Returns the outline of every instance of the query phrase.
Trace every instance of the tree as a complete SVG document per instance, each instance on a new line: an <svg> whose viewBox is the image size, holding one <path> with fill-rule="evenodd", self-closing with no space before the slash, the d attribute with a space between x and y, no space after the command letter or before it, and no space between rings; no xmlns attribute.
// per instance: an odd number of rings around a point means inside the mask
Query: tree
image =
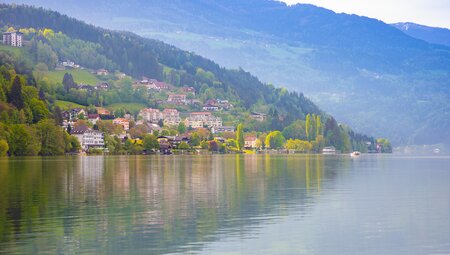
<svg viewBox="0 0 450 255"><path fill-rule="evenodd" d="M40 140L36 131L36 130L31 127L22 124L11 125L10 131L11 130L10 134L8 138L8 142L10 149L10 154L14 156L36 156L41 150L41 145Z"/></svg>
<svg viewBox="0 0 450 255"><path fill-rule="evenodd" d="M384 153L392 153L392 146L389 140L384 138L379 138L378 140L377 138L377 143L380 147L379 148L379 152Z"/></svg>
<svg viewBox="0 0 450 255"><path fill-rule="evenodd" d="M306 117L305 130L306 134L306 138L309 140L311 136L311 117L309 113Z"/></svg>
<svg viewBox="0 0 450 255"><path fill-rule="evenodd" d="M209 130L205 128L198 128L197 127L196 132L202 141L203 140L207 140L210 135L211 134Z"/></svg>
<svg viewBox="0 0 450 255"><path fill-rule="evenodd" d="M124 117L126 113L125 109L121 108L119 108L115 110L114 113L115 117L123 118Z"/></svg>
<svg viewBox="0 0 450 255"><path fill-rule="evenodd" d="M285 140L285 139L280 131L274 131L268 134L266 138L265 143L266 148L277 149L279 149L283 147Z"/></svg>
<svg viewBox="0 0 450 255"><path fill-rule="evenodd" d="M313 150L318 153L322 151L322 150L325 146L325 140L323 136L324 135L318 135L315 140L312 144L313 146Z"/></svg>
<svg viewBox="0 0 450 255"><path fill-rule="evenodd" d="M243 125L241 124L240 123L237 127L236 138L236 143L238 151L243 149L245 145L244 134Z"/></svg>
<svg viewBox="0 0 450 255"><path fill-rule="evenodd" d="M259 150L262 148L262 143L260 139L257 139L255 143L255 148Z"/></svg>
<svg viewBox="0 0 450 255"><path fill-rule="evenodd" d="M200 144L200 139L199 135L195 132L193 133L192 133L190 141L191 146L199 146Z"/></svg>
<svg viewBox="0 0 450 255"><path fill-rule="evenodd" d="M226 145L233 148L237 148L237 143L235 139L227 139L226 141Z"/></svg>
<svg viewBox="0 0 450 255"><path fill-rule="evenodd" d="M56 105L53 109L53 113L52 114L56 124L59 125L61 125L63 122L63 118L61 108L57 106Z"/></svg>
<svg viewBox="0 0 450 255"><path fill-rule="evenodd" d="M285 147L289 150L293 150L301 152L308 152L312 150L313 146L310 142L302 140L295 139L289 139L286 143Z"/></svg>
<svg viewBox="0 0 450 255"><path fill-rule="evenodd" d="M35 72L34 73L37 80L40 81L44 78L46 73L49 71L48 66L44 63L38 63L34 68Z"/></svg>
<svg viewBox="0 0 450 255"><path fill-rule="evenodd" d="M105 121L101 120L97 122L98 127L100 131L110 134L114 134L118 135L124 132L123 127L122 125L115 125L111 122L113 121ZM138 127L136 126L132 128L132 130L134 130ZM131 132L131 130L130 129L130 134Z"/></svg>
<svg viewBox="0 0 450 255"><path fill-rule="evenodd" d="M9 149L9 145L8 145L7 141L2 139L1 141L0 139L0 157L8 156L7 155L7 153Z"/></svg>
<svg viewBox="0 0 450 255"><path fill-rule="evenodd" d="M65 90L67 91L65 92L69 92L71 90L69 89L74 89L78 86L77 85L74 81L72 74L66 73L65 72L63 79L63 83L62 81Z"/></svg>
<svg viewBox="0 0 450 255"><path fill-rule="evenodd" d="M143 125L137 125L129 130L129 132L132 138L134 139L138 138L143 139L145 135L150 133L150 129L145 125L141 124Z"/></svg>
<svg viewBox="0 0 450 255"><path fill-rule="evenodd" d="M39 154L43 156L50 156L61 155L64 153L66 146L64 139L64 131L60 127L56 126L54 120L45 119L41 121L36 125L41 144L41 149Z"/></svg>
<svg viewBox="0 0 450 255"><path fill-rule="evenodd" d="M9 104L10 102L12 104L20 110L21 109L24 107L24 101L22 91L22 84L20 79L17 75L14 79L11 89L8 96L9 100Z"/></svg>
<svg viewBox="0 0 450 255"><path fill-rule="evenodd" d="M212 140L210 141L209 142L208 147L210 151L217 152L219 151L220 145L219 147L219 142L215 141L217 140Z"/></svg>
<svg viewBox="0 0 450 255"><path fill-rule="evenodd" d="M316 118L316 123L315 121L316 127L316 138L321 135L323 134L323 129L321 120L321 116L319 115L317 115Z"/></svg>
<svg viewBox="0 0 450 255"><path fill-rule="evenodd" d="M302 120L297 120L285 128L282 133L283 133L283 136L287 139L299 139L306 140L307 138L305 130L305 122L301 121Z"/></svg>
<svg viewBox="0 0 450 255"><path fill-rule="evenodd" d="M75 136L69 135L66 131L65 133L65 152L68 153L77 153L81 150L81 146L78 140Z"/></svg>
<svg viewBox="0 0 450 255"><path fill-rule="evenodd" d="M186 150L190 149L190 147L186 142L182 142L178 145L178 149L181 150Z"/></svg>
<svg viewBox="0 0 450 255"><path fill-rule="evenodd" d="M150 134L146 134L143 141L143 148L148 152L152 151L155 149L159 149L159 143L157 139L154 135Z"/></svg>
<svg viewBox="0 0 450 255"><path fill-rule="evenodd" d="M30 102L30 106L33 118L33 122L36 123L50 115L50 113L47 108L44 102L36 98L33 98Z"/></svg>
<svg viewBox="0 0 450 255"><path fill-rule="evenodd" d="M46 64L46 65L52 69L55 68L58 61L58 57L57 55L48 44L46 44L41 41L40 40L37 44L37 53L36 51L37 57L37 62L41 62Z"/></svg>
<svg viewBox="0 0 450 255"><path fill-rule="evenodd" d="M178 126L177 130L179 133L180 134L184 134L186 131L186 127L184 123L185 122L180 122Z"/></svg>
<svg viewBox="0 0 450 255"><path fill-rule="evenodd" d="M207 149L209 147L209 143L206 141L204 140L200 142L200 145L202 149Z"/></svg>

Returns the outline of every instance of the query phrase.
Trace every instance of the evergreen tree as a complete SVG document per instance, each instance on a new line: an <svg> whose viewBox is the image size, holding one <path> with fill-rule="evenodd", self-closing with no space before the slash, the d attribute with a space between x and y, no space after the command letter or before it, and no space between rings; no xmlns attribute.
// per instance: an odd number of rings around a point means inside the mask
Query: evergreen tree
<svg viewBox="0 0 450 255"><path fill-rule="evenodd" d="M38 96L39 94L39 99L45 102L45 94L43 89L41 88L40 88L39 92Z"/></svg>
<svg viewBox="0 0 450 255"><path fill-rule="evenodd" d="M77 84L75 83L72 75L68 73L65 73L63 79L63 83L62 81L65 90L67 91L65 92L69 92L71 88L76 88L77 86Z"/></svg>
<svg viewBox="0 0 450 255"><path fill-rule="evenodd" d="M24 101L22 93L22 84L18 75L14 79L11 89L8 96L9 100L8 102L12 104L18 108L19 110L23 108L24 106Z"/></svg>
<svg viewBox="0 0 450 255"><path fill-rule="evenodd" d="M53 117L57 125L61 125L63 122L62 112L60 107L56 106L55 106L53 110Z"/></svg>

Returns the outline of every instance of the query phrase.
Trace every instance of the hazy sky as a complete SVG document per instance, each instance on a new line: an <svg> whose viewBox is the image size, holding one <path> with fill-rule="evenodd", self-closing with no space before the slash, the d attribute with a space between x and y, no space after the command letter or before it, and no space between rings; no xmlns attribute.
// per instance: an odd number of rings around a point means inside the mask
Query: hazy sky
<svg viewBox="0 0 450 255"><path fill-rule="evenodd" d="M404 22L406 21L413 22L425 25L450 28L450 0L281 0L289 4L302 3L308 3L329 9L339 13L342 12L364 16L379 19L387 23Z"/></svg>

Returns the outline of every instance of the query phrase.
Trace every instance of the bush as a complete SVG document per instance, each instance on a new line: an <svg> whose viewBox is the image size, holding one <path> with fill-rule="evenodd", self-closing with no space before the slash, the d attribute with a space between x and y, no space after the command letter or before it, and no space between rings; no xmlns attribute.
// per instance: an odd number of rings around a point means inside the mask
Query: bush
<svg viewBox="0 0 450 255"><path fill-rule="evenodd" d="M9 145L8 144L5 140L0 140L0 157L3 157L7 156L7 153L9 149Z"/></svg>

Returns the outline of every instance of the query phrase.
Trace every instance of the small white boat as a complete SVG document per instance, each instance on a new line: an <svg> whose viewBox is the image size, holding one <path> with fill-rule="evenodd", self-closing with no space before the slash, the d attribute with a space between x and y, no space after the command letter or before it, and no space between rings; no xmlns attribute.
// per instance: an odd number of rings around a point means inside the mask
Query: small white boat
<svg viewBox="0 0 450 255"><path fill-rule="evenodd" d="M331 155L336 154L336 150L335 147L331 146L329 147L327 147L323 148L322 153L326 155Z"/></svg>
<svg viewBox="0 0 450 255"><path fill-rule="evenodd" d="M350 156L353 157L357 157L361 155L361 152L357 151L355 151L351 153Z"/></svg>

